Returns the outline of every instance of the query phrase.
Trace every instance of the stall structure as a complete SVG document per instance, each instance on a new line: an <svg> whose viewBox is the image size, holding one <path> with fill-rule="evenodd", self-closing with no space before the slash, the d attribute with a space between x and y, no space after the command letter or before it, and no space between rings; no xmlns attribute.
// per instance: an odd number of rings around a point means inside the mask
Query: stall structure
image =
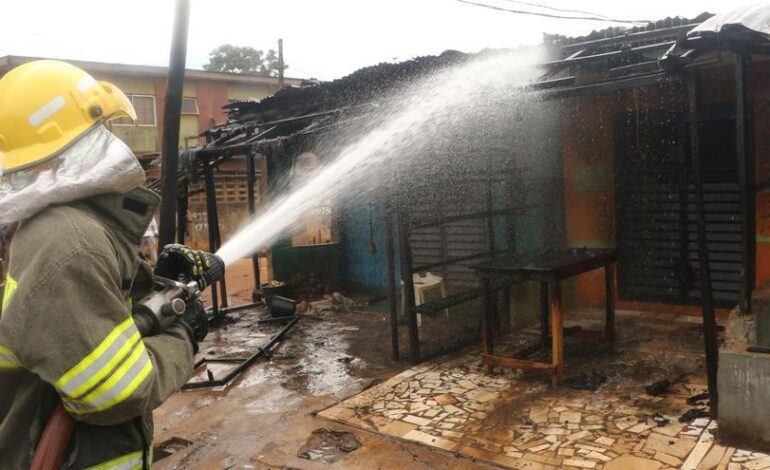
<svg viewBox="0 0 770 470"><path fill-rule="evenodd" d="M765 363L757 356L746 355L764 353L764 296L756 287L768 281L766 212L767 208L767 114L768 29L770 9L761 3L716 16L704 15L692 21L671 21L666 27L626 31L621 34L587 40L552 39L560 58L545 64L547 79L535 86L548 98L560 100L563 118L563 157L567 245L617 249L618 257L618 305L700 315L702 319L711 411L720 421L720 435L742 429L757 435L767 435L766 429L756 422L756 403L765 399L755 395L757 377L744 372L750 361ZM742 350L719 350L717 317L735 309L728 334L737 322L750 338L742 338ZM596 306L602 301L599 278L578 279L577 304ZM753 319L760 325L754 340Z"/></svg>
<svg viewBox="0 0 770 470"><path fill-rule="evenodd" d="M317 236L317 243L299 245L287 237L273 246L273 269L279 278L300 270L317 273L331 284L361 287L387 296L394 358L419 361L462 344L455 340L430 338L443 328L430 328L431 320L442 327L464 315L472 319L466 326L475 342L484 304L506 314L486 317L487 345L495 341L491 331L505 332L509 322L528 307L518 298L523 289L542 301L539 282L524 284L511 277L481 282L475 270L500 258L544 254L551 250L597 250L612 253L617 268L611 279L597 268L561 282L559 309L616 307L701 316L712 414L720 418L720 434L747 429L756 435L770 435L770 418L756 406L767 401L760 372L765 370L770 339L770 315L761 286L770 281L770 228L766 215L769 209L770 87L769 35L770 9L760 4L717 16L705 14L693 19L672 18L633 29L610 28L581 38L545 36L551 58L540 65L541 78L529 86L527 104L504 118L493 133L483 115L440 137L430 136L430 149L384 172L378 189L358 191L356 200L331 207L332 235ZM253 193L256 159L266 162L262 177L269 179L268 199L288 190L300 156L311 153L322 163L335 156L328 143L352 135L393 96L419 78L470 60L469 55L448 51L441 55L366 68L340 80L300 89L286 89L260 102L235 102L228 105L229 122L206 132L207 145L184 154L180 179L178 220L184 220L191 185L202 177L207 201L209 250L215 251L224 240L218 224L215 175L218 165L237 157L245 162L250 186L249 212L259 212ZM738 350L723 351L720 358L717 320L732 311L749 333ZM416 303L413 280L426 272L441 280L446 294ZM226 286L220 285L215 302L217 314L226 307ZM500 116L510 103L491 105L487 118ZM255 290L259 289L259 259L254 257ZM542 163L539 167L517 164L525 158ZM176 237L183 242L187 234L181 223ZM408 355L398 346L406 337Z"/></svg>
<svg viewBox="0 0 770 470"><path fill-rule="evenodd" d="M427 317L482 297L469 264L486 256L528 246L529 240L513 240L534 225L536 233L523 234L539 243L559 237L558 220L550 224L517 222L517 217L527 212L531 218L557 218L560 192L530 189L547 186L544 174L537 174L516 164L517 141L521 145L521 136L510 127L491 132L488 128L494 113L484 112L473 123L463 122L460 127L441 136L434 136L420 154L398 159L399 163L384 170L387 175L373 191L356 191L357 197L331 204L332 240L299 245L291 234L272 245L272 266L275 278L285 281L297 272L311 273L346 291L360 288L376 295L389 296L394 358L399 358L398 341L400 325L408 336L410 360L421 360L417 315ZM254 196L255 160L265 162L261 178L268 180L267 201L291 191L293 178L310 154L323 163L336 156L332 149L335 143L349 139L358 127L415 81L469 60L471 56L449 51L439 56L419 58L399 64L382 64L362 70L340 80L301 89L288 89L260 102L232 102L228 107L229 122L205 133L208 145L183 153L180 175L179 220L184 220L191 190L201 178L205 190L209 249L215 251L224 242L219 227L218 203L214 177L217 167L226 162L245 161L250 186L247 190L249 213L258 213ZM427 272L439 279L447 294L415 306L413 278ZM220 285L214 302L217 316L226 307L226 286ZM554 145L541 145L549 154L539 160L555 165ZM255 290L259 290L259 257L253 257ZM438 345L428 354L436 355L458 345ZM542 140L546 130L531 133L530 140ZM177 237L184 241L189 234L180 224Z"/></svg>

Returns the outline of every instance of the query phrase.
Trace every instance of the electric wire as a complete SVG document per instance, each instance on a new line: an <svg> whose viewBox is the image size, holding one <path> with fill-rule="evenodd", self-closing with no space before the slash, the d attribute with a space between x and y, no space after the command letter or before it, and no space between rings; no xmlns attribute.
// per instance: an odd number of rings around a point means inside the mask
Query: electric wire
<svg viewBox="0 0 770 470"><path fill-rule="evenodd" d="M640 24L645 25L649 23L648 21L625 20L600 17L578 16L572 16L551 14L549 13L510 9L483 3L479 3L468 0L457 0L458 2L477 6L504 12L545 17L552 18L563 19L587 20L617 23L636 24Z"/></svg>
<svg viewBox="0 0 770 470"><path fill-rule="evenodd" d="M559 12L564 13L573 13L608 19L612 20L612 18L608 16L586 11L580 10L565 9L539 3L528 2L519 0L502 0L509 2L527 6L531 6Z"/></svg>

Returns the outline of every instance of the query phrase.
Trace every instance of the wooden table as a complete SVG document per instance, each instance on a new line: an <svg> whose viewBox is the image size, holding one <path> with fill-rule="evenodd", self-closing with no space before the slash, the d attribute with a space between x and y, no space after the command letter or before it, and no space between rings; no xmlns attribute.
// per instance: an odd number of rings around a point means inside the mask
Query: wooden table
<svg viewBox="0 0 770 470"><path fill-rule="evenodd" d="M604 332L586 331L578 332L577 335L606 340L613 348L615 339L614 322L614 285L613 266L616 261L616 252L612 250L585 249L558 251L547 251L537 255L528 256L508 255L494 257L485 262L471 266L479 274L484 292L484 311L482 322L483 357L485 372L491 373L494 366L501 366L505 367L546 372L552 375L552 383L555 387L562 381L564 369L564 334L560 284L562 280L596 269L604 268L605 274L606 298L606 319ZM552 349L552 359L551 364L494 355L494 335L497 322L497 305L493 283L497 278L511 278L519 282L530 281L539 281L541 292L541 342L546 347L549 336L549 315Z"/></svg>

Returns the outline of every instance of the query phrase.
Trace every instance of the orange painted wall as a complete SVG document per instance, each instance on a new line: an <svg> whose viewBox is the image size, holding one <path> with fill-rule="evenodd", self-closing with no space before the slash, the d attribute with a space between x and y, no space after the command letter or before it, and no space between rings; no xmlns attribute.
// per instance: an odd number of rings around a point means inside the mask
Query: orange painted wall
<svg viewBox="0 0 770 470"><path fill-rule="evenodd" d="M565 99L562 103L562 138L567 242L569 247L615 247L615 149L613 139L613 119L618 112L686 107L686 91L680 84L628 90L603 95ZM755 61L751 67L749 89L754 125L754 154L756 183L770 178L770 61ZM756 273L757 285L770 281L770 189L756 194ZM706 106L735 103L734 73L731 61L728 57L722 66L702 69L703 100ZM603 273L598 271L578 277L574 285L574 305L581 307L601 307L604 301ZM645 305L655 310L692 314L692 307L671 305ZM620 307L641 309L645 304L620 301Z"/></svg>
<svg viewBox="0 0 770 470"><path fill-rule="evenodd" d="M752 65L749 87L752 106L752 114L754 121L754 143L755 179L758 183L770 178L770 62L759 62ZM770 280L770 190L765 190L756 194L756 282L758 286Z"/></svg>
<svg viewBox="0 0 770 470"><path fill-rule="evenodd" d="M226 120L226 115L222 108L228 103L228 84L225 82L217 82L200 80L195 82L196 92L196 99L198 103L199 110L198 127L201 132L212 127L212 119L215 124L223 124ZM163 119L165 104L166 82L158 78L155 82L156 105L159 140L163 134Z"/></svg>
<svg viewBox="0 0 770 470"><path fill-rule="evenodd" d="M155 82L156 110L156 115L159 149L162 141L164 125L165 102L166 88L166 81L162 79L156 79Z"/></svg>
<svg viewBox="0 0 770 470"><path fill-rule="evenodd" d="M565 189L566 236L568 247L611 248L616 247L615 196L615 156L614 125L616 116L621 112L676 108L685 106L683 90L664 85L564 100L562 119L563 145L563 166ZM604 305L605 293L603 272L599 270L580 275L574 282L572 300L576 307L600 307Z"/></svg>
<svg viewBox="0 0 770 470"><path fill-rule="evenodd" d="M199 128L201 132L209 129L215 125L221 124L225 122L227 117L222 107L228 104L228 87L227 83L221 82L209 82L199 81L197 84L197 97L199 109Z"/></svg>
<svg viewBox="0 0 770 470"><path fill-rule="evenodd" d="M565 192L566 238L568 247L606 248L614 246L615 235L614 166L614 154L612 137L613 111L619 104L618 95L597 96L589 100L578 98L564 101L562 117L563 167ZM597 270L578 276L573 285L575 303L580 306L600 307L604 301L603 271Z"/></svg>

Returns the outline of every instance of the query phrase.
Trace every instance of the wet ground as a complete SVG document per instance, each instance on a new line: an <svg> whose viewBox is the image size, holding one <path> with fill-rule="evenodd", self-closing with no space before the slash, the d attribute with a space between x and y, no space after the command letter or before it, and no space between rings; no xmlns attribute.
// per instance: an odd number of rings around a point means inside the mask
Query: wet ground
<svg viewBox="0 0 770 470"><path fill-rule="evenodd" d="M351 429L314 416L316 412L330 406L394 375L399 368L390 361L389 331L384 316L372 313L353 313L338 312L317 316L303 317L274 351L270 359L261 360L226 387L208 390L187 391L174 395L156 413L156 443L166 456L157 462L154 468L162 469L181 468L298 468L305 469L328 468L375 469L406 468L413 469L454 468L464 469L479 468L478 464L410 443L405 443L359 430L351 430L362 447L350 452L342 452L330 462L325 458L308 459L297 456L307 452L314 431L324 428L334 431ZM257 325L256 320L269 317L265 311L253 310L230 315L234 321L213 332L201 347L201 353L210 356L236 357L252 353L281 328L277 325ZM217 378L226 372L227 366L210 367ZM193 380L206 379L204 373Z"/></svg>
<svg viewBox="0 0 770 470"><path fill-rule="evenodd" d="M603 344L583 339L568 339L565 357L569 384L553 391L545 377L500 369L493 376L482 374L478 348L472 348L453 358L443 358L406 370L387 381L320 413L321 417L459 455L505 468L551 470L559 468L578 468L616 470L686 468L691 469L770 469L770 456L715 443L716 423L709 420L700 325L695 319L640 312L618 312L619 344L614 354ZM567 326L598 330L602 323L598 312L571 312ZM509 354L538 339L534 330L525 330L501 340ZM529 357L547 356L546 352L537 352Z"/></svg>
<svg viewBox="0 0 770 470"><path fill-rule="evenodd" d="M339 311L303 316L269 358L261 359L226 387L178 393L156 412L156 444L161 447L155 468L358 469L450 469L519 468L523 469L590 468L609 470L621 468L761 468L770 467L770 456L714 445L709 419L693 419L681 424L678 418L691 409L707 410L706 401L691 401L704 390L705 377L700 326L696 318L633 312L617 313L618 348L612 355L603 344L572 338L566 343L566 375L588 389L597 384L599 390L550 389L546 377L500 370L490 377L481 373L478 344L414 367L392 361L386 309L370 305L367 312ZM259 308L229 315L232 320L213 332L202 346L200 355L238 357L252 354L282 327L257 323L270 315ZM454 311L424 320L421 332L428 347L462 343L478 333L477 318ZM510 353L537 342L537 331L531 328L499 340L500 351ZM602 317L594 312L568 312L566 326L600 329ZM666 379L671 385L647 393L644 386ZM231 365L210 366L215 377L221 377ZM529 359L547 358L549 351L535 351ZM230 290L243 293L243 303L250 288L245 285ZM194 380L206 379L204 370ZM402 350L407 345L402 331Z"/></svg>

